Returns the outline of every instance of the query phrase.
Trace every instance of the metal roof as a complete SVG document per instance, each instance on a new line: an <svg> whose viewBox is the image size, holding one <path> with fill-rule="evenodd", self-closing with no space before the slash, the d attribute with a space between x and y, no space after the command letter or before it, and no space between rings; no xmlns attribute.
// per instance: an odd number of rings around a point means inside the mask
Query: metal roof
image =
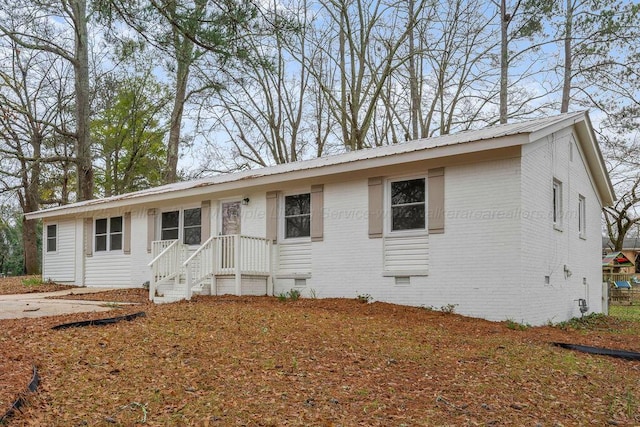
<svg viewBox="0 0 640 427"><path fill-rule="evenodd" d="M345 164L353 164L415 152L430 152L435 149L466 144L466 152L475 152L474 143L518 135L529 135L528 143L543 137L540 133L551 133L556 130L574 123L588 120L587 112L575 112L521 122L496 125L482 129L466 131L453 134L415 140L393 145L371 148L334 155L272 166L259 169L242 171L195 180L174 183L110 197L79 202L26 214L27 218L38 218L62 214L72 211L89 211L116 202L138 199L141 204L144 198L175 193L175 198L189 190L209 187L232 182L254 180L261 177L272 177L281 175L279 181L287 181L286 175L298 171L307 171ZM599 149L595 146L600 158Z"/></svg>
<svg viewBox="0 0 640 427"><path fill-rule="evenodd" d="M602 267L629 267L634 266L634 263L627 258L622 252L615 252L611 253L605 254L602 260Z"/></svg>
<svg viewBox="0 0 640 427"><path fill-rule="evenodd" d="M640 237L625 237L623 240L622 250L640 250ZM602 237L602 245L603 249L608 250L612 250L614 246L613 242L607 237Z"/></svg>

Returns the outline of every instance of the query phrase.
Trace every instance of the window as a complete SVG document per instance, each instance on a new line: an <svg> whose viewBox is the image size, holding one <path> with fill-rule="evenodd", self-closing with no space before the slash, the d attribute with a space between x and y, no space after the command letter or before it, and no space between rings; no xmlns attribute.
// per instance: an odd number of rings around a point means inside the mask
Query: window
<svg viewBox="0 0 640 427"><path fill-rule="evenodd" d="M579 195L578 206L578 220L579 236L583 238L586 236L586 201L584 196Z"/></svg>
<svg viewBox="0 0 640 427"><path fill-rule="evenodd" d="M190 245L197 245L201 243L201 227L202 223L201 212L201 208L195 208L191 209L186 209L182 212L177 210L175 211L163 212L161 218L161 240L177 240L182 236L183 243ZM182 227L182 233L179 232Z"/></svg>
<svg viewBox="0 0 640 427"><path fill-rule="evenodd" d="M195 208L193 209L188 209L184 210L184 234L183 239L185 244L194 245L200 244L201 240L201 208Z"/></svg>
<svg viewBox="0 0 640 427"><path fill-rule="evenodd" d="M391 182L390 186L391 218L391 231L414 230L424 230L426 223L425 219L426 205L426 195L425 178L415 179Z"/></svg>
<svg viewBox="0 0 640 427"><path fill-rule="evenodd" d="M285 224L284 228L285 232L285 238L310 237L311 201L310 193L309 193L295 195L285 196L285 202L284 212Z"/></svg>
<svg viewBox="0 0 640 427"><path fill-rule="evenodd" d="M554 227L559 229L562 224L562 183L557 180L553 180L553 221Z"/></svg>
<svg viewBox="0 0 640 427"><path fill-rule="evenodd" d="M162 212L161 229L161 240L177 240L179 232L179 211L172 211L168 212Z"/></svg>
<svg viewBox="0 0 640 427"><path fill-rule="evenodd" d="M110 219L110 250L121 250L123 241L123 217L115 217Z"/></svg>
<svg viewBox="0 0 640 427"><path fill-rule="evenodd" d="M46 252L57 252L57 224L47 225L46 230Z"/></svg>
<svg viewBox="0 0 640 427"><path fill-rule="evenodd" d="M95 223L95 252L121 250L123 242L123 216L117 217L97 219Z"/></svg>

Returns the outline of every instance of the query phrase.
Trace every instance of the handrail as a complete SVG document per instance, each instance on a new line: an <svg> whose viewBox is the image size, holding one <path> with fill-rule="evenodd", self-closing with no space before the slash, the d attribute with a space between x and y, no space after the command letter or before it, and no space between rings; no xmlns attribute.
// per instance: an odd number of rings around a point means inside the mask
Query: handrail
<svg viewBox="0 0 640 427"><path fill-rule="evenodd" d="M187 267L190 262L197 256L207 248L205 247L209 244L219 236L212 236L203 243L201 245L195 252L184 261L182 265L183 267Z"/></svg>
<svg viewBox="0 0 640 427"><path fill-rule="evenodd" d="M171 249L176 245L178 244L179 240L174 240L173 243L172 243L159 254L149 263L148 264L149 267L153 266L158 260L164 256L166 252L167 252Z"/></svg>
<svg viewBox="0 0 640 427"><path fill-rule="evenodd" d="M271 276L271 241L263 237L246 236L238 234L233 235L217 235L211 236L197 248L194 248L194 252L189 254L186 246L180 244L179 240L170 241L166 240L153 242L153 253L161 250L148 265L152 268L152 278L150 282L150 300L155 294L156 285L175 279L175 285L184 284L185 299L189 300L195 287L210 283L212 292L216 283L216 275L235 276L237 295L242 293L242 275L267 275L269 281Z"/></svg>
<svg viewBox="0 0 640 427"><path fill-rule="evenodd" d="M152 269L151 278L149 285L149 299L153 301L158 283L171 278L178 277L179 273L180 259L180 245L179 240L174 240L155 257L148 265ZM167 241L158 241L159 246L163 245ZM163 262L165 258L167 261Z"/></svg>

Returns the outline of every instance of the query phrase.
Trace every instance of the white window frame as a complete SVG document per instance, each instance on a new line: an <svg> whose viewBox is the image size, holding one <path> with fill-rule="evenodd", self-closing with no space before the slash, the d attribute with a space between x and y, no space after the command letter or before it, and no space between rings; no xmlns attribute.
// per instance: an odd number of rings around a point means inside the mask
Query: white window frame
<svg viewBox="0 0 640 427"><path fill-rule="evenodd" d="M177 240L184 244L185 230L184 212L187 210L198 209L200 210L200 243L196 244L190 244L187 246L194 247L198 247L203 243L202 238L202 233L203 221L210 220L202 217L202 205L189 205L182 207L175 207L163 209L158 216L158 235L162 240L162 217L164 213L174 212L178 212L178 233ZM193 228L196 226L190 226L187 228Z"/></svg>
<svg viewBox="0 0 640 427"><path fill-rule="evenodd" d="M93 226L93 254L100 254L118 252L123 252L124 246L124 240L125 236L124 227L124 215L116 215L118 216L109 217L95 218ZM121 236L120 249L111 249L111 236L119 234ZM121 222L121 231L117 232L112 232L111 228L112 220L116 218L120 218ZM107 226L106 233L102 234L98 234L97 229L97 222L101 220L106 220ZM104 250L98 250L97 245L97 236L106 236L106 245Z"/></svg>
<svg viewBox="0 0 640 427"><path fill-rule="evenodd" d="M578 225L579 237L583 239L587 238L586 237L586 199L583 195L579 194L578 197Z"/></svg>
<svg viewBox="0 0 640 427"><path fill-rule="evenodd" d="M385 216L384 227L385 235L390 236L418 236L428 234L428 179L427 175L417 175L413 175L401 176L390 178L385 181L384 208ZM393 230L392 200L392 193L391 188L393 183L398 182L415 180L418 179L424 179L424 192L425 198L424 202L425 214L424 228L404 230Z"/></svg>
<svg viewBox="0 0 640 427"><path fill-rule="evenodd" d="M45 236L45 243L44 247L45 253L52 254L54 254L58 252L59 239L59 232L60 228L57 223L50 223L52 224L47 224L46 223L44 232ZM56 232L55 239L55 249L50 251L48 245L48 243L50 239L48 232L49 232L49 227L55 227Z"/></svg>
<svg viewBox="0 0 640 427"><path fill-rule="evenodd" d="M279 212L281 213L279 216L279 240L284 243L309 242L311 241L311 212L313 211L310 188L303 188L305 189L300 189L283 193L279 201ZM286 197L291 196L304 195L308 194L310 199L309 208L309 236L291 237L286 237Z"/></svg>
<svg viewBox="0 0 640 427"><path fill-rule="evenodd" d="M559 231L562 231L563 215L563 193L562 182L559 180L554 178L553 182L552 191L552 220L554 228Z"/></svg>

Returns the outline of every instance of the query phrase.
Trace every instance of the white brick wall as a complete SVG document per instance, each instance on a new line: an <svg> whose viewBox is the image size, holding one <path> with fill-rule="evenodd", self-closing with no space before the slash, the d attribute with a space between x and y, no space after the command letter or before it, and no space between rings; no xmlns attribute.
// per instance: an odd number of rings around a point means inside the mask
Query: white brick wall
<svg viewBox="0 0 640 427"><path fill-rule="evenodd" d="M596 193L593 188L580 151L572 135L571 130L567 129L542 140L525 146L523 152L523 178L522 182L523 212L530 214L523 218L522 256L525 309L523 315L529 323L536 324L561 321L580 315L577 299L586 298L591 311L602 312L601 290L601 212ZM562 201L564 216L561 231L554 229L552 222L552 181L554 177L562 182ZM579 237L577 212L579 195L584 196L586 201L586 240ZM573 145L573 161L570 160L570 145ZM545 276L549 276L549 284L545 284ZM585 278L588 285L582 284ZM565 265L569 273L565 273Z"/></svg>
<svg viewBox="0 0 640 427"><path fill-rule="evenodd" d="M428 235L428 255L419 261L427 263L424 270L410 277L409 284L397 285L396 278L384 273L383 238L370 239L368 235L368 175L341 181L313 182L324 185L324 232L322 241L306 243L311 249L311 269L302 292L304 296L353 298L369 293L375 300L404 304L439 308L453 303L457 313L500 321L508 319L533 324L561 321L579 315L577 298L587 298L591 311L601 311L600 232L600 208L577 144L573 149L573 161L569 160L570 143L574 143L570 129L522 147L522 157L445 167L445 233ZM146 206L132 212L132 254L97 254L86 260L86 285L138 286L149 279ZM261 237L265 235L266 192L246 190L250 203L242 208L242 234ZM555 230L551 221L553 177L563 183L563 206L567 212L561 231ZM587 204L587 239L579 237L576 212L579 194L585 197ZM58 273L58 266L73 262L73 256L58 258L47 256L44 275ZM294 277L282 277L274 279L274 295L286 292L294 287ZM73 241L74 222L60 228L60 246ZM219 228L218 201L211 195L212 233L217 235ZM310 187L293 182L278 190L308 191ZM426 176L427 171L416 167L403 170L404 174ZM188 206L173 201L171 205L179 209ZM385 175L383 171L371 171L371 176ZM201 201L191 200L188 205L197 205ZM219 284L223 289L227 283L223 280ZM545 276L549 276L549 284L545 284ZM277 244L272 252L278 254Z"/></svg>
<svg viewBox="0 0 640 427"><path fill-rule="evenodd" d="M367 224L368 195L366 179L325 185L324 193L325 215L324 241L312 243L313 262L311 278L307 280L307 295L313 289L318 297L340 297L353 298L360 294L369 294L376 300L412 305L441 307L448 304L457 304L456 312L498 320L519 317L521 308L517 302L520 296L519 271L519 221L517 215L519 205L520 177L519 159L511 159L445 168L445 207L448 213L445 225L445 234L429 236L429 276L411 276L410 286L396 286L394 277L383 277L383 239L369 239ZM277 280L274 293L287 292L293 285L293 280Z"/></svg>

